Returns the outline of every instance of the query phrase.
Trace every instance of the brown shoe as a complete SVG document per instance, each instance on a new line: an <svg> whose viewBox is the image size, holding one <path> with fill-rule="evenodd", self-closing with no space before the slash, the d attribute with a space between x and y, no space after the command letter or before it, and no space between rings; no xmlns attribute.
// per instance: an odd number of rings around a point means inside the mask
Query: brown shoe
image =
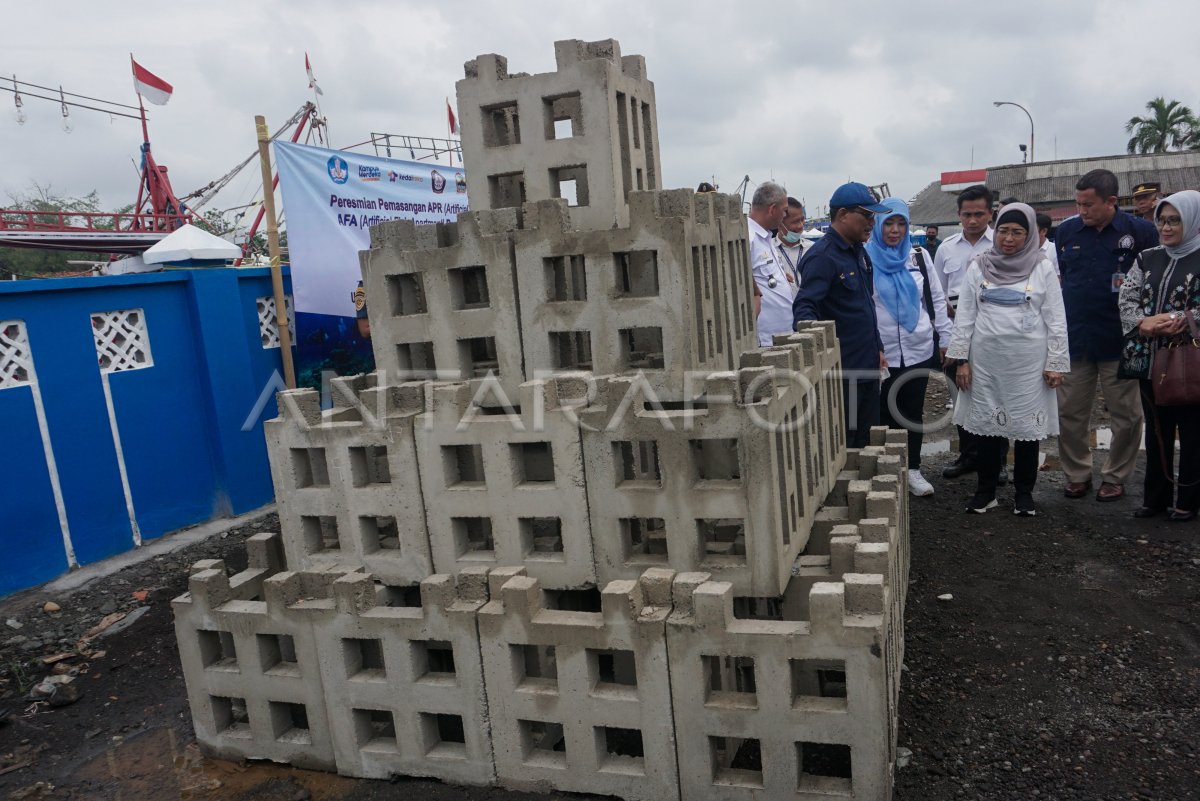
<svg viewBox="0 0 1200 801"><path fill-rule="evenodd" d="M1103 482L1100 487L1096 496L1096 501L1105 502L1115 501L1123 497L1125 493L1124 485L1107 482Z"/></svg>
<svg viewBox="0 0 1200 801"><path fill-rule="evenodd" d="M1068 498L1076 499L1084 497L1092 489L1092 482L1090 479L1083 482L1068 482L1064 490L1064 496Z"/></svg>

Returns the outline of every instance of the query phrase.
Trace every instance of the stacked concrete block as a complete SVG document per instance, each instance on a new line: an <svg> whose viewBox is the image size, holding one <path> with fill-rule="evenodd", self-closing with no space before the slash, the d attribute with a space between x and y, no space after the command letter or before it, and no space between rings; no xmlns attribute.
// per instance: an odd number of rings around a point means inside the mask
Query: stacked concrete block
<svg viewBox="0 0 1200 801"><path fill-rule="evenodd" d="M694 193L687 189L629 194L630 225L604 231L576 229L563 200L526 203L522 227L514 235L523 342L527 370L589 370L603 375L642 372L661 395L679 394L688 371L735 370L739 353L755 346L752 276L746 265L746 225L737 196Z"/></svg>
<svg viewBox="0 0 1200 801"><path fill-rule="evenodd" d="M613 581L603 588L599 613L544 608L542 590L536 579L502 570L492 572L492 599L478 613L498 782L507 787L544 792L551 789L656 801L679 797L665 623L671 608L671 570L649 570L639 580Z"/></svg>
<svg viewBox="0 0 1200 801"><path fill-rule="evenodd" d="M596 586L596 577L579 431L573 417L560 407L556 394L557 384L536 380L522 385L513 405L487 408L475 402L485 400L467 384L449 384L433 388L430 410L417 418L415 425L419 464L435 570L456 573L470 566L522 565L546 586L561 589Z"/></svg>
<svg viewBox="0 0 1200 801"><path fill-rule="evenodd" d="M189 592L173 602L177 639L198 743L213 755L231 759L254 758L289 763L303 768L335 770L334 752L326 711L317 646L306 616L288 609L289 598L284 591L276 535L258 535L248 541L250 568L230 578L220 559L198 563L189 577ZM330 573L325 580L332 581L338 574Z"/></svg>
<svg viewBox="0 0 1200 801"><path fill-rule="evenodd" d="M555 42L556 72L540 74L509 73L506 58L495 54L481 55L465 64L465 77L456 84L464 163L472 208L493 209L521 206L524 202L575 196L570 218L575 228L601 230L628 226L630 215L627 199L631 191L659 189L661 170L653 83L648 80L643 56L621 56L619 43L612 39L593 42L573 40Z"/></svg>
<svg viewBox="0 0 1200 801"><path fill-rule="evenodd" d="M792 574L792 564L805 547L818 507L830 490L847 454L835 448L838 438L822 408L819 392L825 388L821 365L837 362L837 350L825 342L823 328L779 340L773 347L744 354L739 371L708 375L703 394L680 407L662 405L639 376L601 378L593 401L580 409L593 537L600 581L633 577L648 566L661 565L681 571L706 571L732 584L741 596L772 597L782 594Z"/></svg>
<svg viewBox="0 0 1200 801"><path fill-rule="evenodd" d="M494 782L492 751L475 614L486 600L486 568L457 576L432 575L421 582L419 607L391 606L387 595L364 573L345 574L328 585L333 599L320 604L309 615L318 652L337 767L345 775L384 779L395 775L428 776L451 782L481 785ZM298 587L304 577L294 573L289 581Z"/></svg>
<svg viewBox="0 0 1200 801"><path fill-rule="evenodd" d="M510 235L519 225L519 210L474 211L459 215L458 222L417 226L411 221L392 221L371 228L371 249L360 254L372 330L372 343L377 368L392 382L405 378L430 378L437 375L464 380L494 376L512 394L525 378Z"/></svg>
<svg viewBox="0 0 1200 801"><path fill-rule="evenodd" d="M433 572L412 427L414 417L423 411L428 384L412 383L389 387L376 385L374 374L333 380L331 393L337 405L323 413L318 392L311 390L293 390L279 393L280 417L264 424L287 562L296 570L335 565L365 568L384 582L414 586Z"/></svg>

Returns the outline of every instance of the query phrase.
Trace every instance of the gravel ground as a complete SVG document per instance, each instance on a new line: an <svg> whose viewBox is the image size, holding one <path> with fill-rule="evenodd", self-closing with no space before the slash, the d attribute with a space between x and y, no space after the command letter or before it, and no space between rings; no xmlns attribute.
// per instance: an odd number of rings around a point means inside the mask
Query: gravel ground
<svg viewBox="0 0 1200 801"><path fill-rule="evenodd" d="M1200 525L1131 520L1135 497L1110 504L1063 499L1060 473L1042 472L1036 494L1040 515L1033 519L1014 518L1005 507L981 517L965 517L960 510L974 483L969 478L946 482L939 477L946 454L928 458L926 471L938 494L911 503L912 559L906 663L902 693L900 745L912 752L911 763L897 773L896 799L1200 799L1200 637L1195 614L1200 596ZM224 557L235 569L245 565L240 544L252 533L276 527L272 518L122 571L62 597L31 592L0 602L0 729L0 797L14 799L302 801L306 799L364 801L407 795L431 799L503 799L540 797L491 789L463 789L426 781L363 782L276 766L204 760L193 742L168 603L185 589L185 567L199 558ZM77 654L58 663L76 672L81 699L58 708L25 700L29 687L54 669L42 660L63 653ZM146 609L126 630L77 646L81 637L108 616ZM42 611L48 600L62 607L57 613Z"/></svg>

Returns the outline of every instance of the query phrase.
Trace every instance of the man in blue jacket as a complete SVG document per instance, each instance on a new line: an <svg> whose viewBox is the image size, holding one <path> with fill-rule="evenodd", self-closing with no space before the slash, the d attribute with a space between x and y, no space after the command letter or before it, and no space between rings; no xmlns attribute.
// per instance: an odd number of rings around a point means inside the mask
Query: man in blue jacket
<svg viewBox="0 0 1200 801"><path fill-rule="evenodd" d="M833 194L829 206L831 225L825 236L808 249L800 264L800 289L793 302L794 322L805 320L833 320L841 350L844 402L848 447L859 448L869 445L869 429L880 422L880 374L887 364L878 332L873 293L872 269L863 245L870 237L876 213L887 213L890 209L878 202L870 189L861 183L852 182L840 186Z"/></svg>
<svg viewBox="0 0 1200 801"><path fill-rule="evenodd" d="M1109 170L1097 169L1087 173L1076 183L1076 204L1079 214L1060 223L1055 243L1057 249L1068 328L1071 368L1058 390L1060 424L1059 453L1067 483L1064 492L1067 498L1081 498L1091 491L1093 470L1089 438L1091 413L1099 383L1111 418L1112 438L1096 497L1097 501L1114 501L1124 496L1124 484L1134 469L1144 426L1137 381L1117 379L1117 366L1124 342L1117 304L1118 294L1125 275L1141 250L1159 245L1157 232L1152 224L1118 209L1118 180Z"/></svg>

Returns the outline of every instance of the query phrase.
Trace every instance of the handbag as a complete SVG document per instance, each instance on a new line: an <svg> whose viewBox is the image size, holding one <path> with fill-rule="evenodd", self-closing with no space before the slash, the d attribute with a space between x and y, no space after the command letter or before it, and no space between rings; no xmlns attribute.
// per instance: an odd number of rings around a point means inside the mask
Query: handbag
<svg viewBox="0 0 1200 801"><path fill-rule="evenodd" d="M1161 406L1183 406L1200 404L1200 330L1191 312L1186 312L1189 332L1175 338L1167 344L1159 346L1154 357L1151 377L1154 403Z"/></svg>

